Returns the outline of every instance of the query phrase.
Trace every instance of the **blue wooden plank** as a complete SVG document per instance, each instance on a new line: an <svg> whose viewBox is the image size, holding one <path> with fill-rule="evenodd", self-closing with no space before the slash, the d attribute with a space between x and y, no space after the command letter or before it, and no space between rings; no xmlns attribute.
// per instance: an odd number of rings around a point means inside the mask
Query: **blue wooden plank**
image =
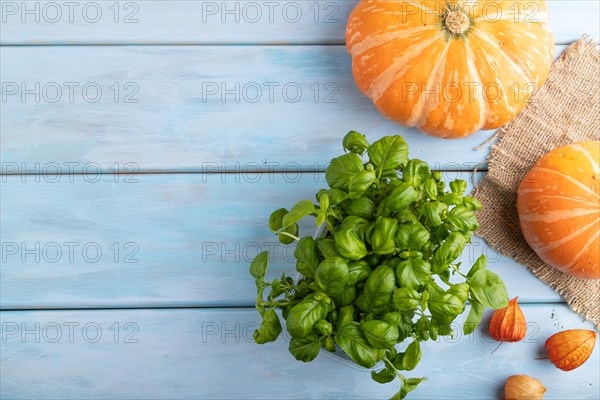
<svg viewBox="0 0 600 400"><path fill-rule="evenodd" d="M471 170L486 159L487 152L473 149L491 136L492 132L482 132L462 140L446 141L430 137L387 120L377 112L371 101L359 93L352 78L350 61L343 46L228 46L190 47L152 46L108 47L0 47L3 91L3 116L0 121L2 173L41 173L58 169L64 173L101 169L107 173L137 171L237 171L251 169L267 172L275 170L323 170L327 162L340 151L341 137L350 130L362 131L372 140L388 134L402 134L410 144L412 156L429 162L434 168ZM565 47L558 46L558 55Z"/></svg>
<svg viewBox="0 0 600 400"><path fill-rule="evenodd" d="M101 175L95 183L90 175L63 176L54 183L41 176L2 177L1 195L2 267L0 271L1 306L6 309L41 308L180 306L222 306L253 305L255 297L255 286L247 271L249 263L260 250L271 250L272 258L269 277L273 278L294 271L293 249L278 245L276 239L269 233L266 221L273 210L280 207L290 208L296 201L313 196L319 188L327 186L321 173L290 174L239 174L203 175L191 174L135 175L136 182L127 182L124 175ZM472 264L481 253L488 255L492 269L503 277L512 296L520 296L521 302L560 302L560 297L528 272L525 267L499 255L477 238L463 255L463 262ZM447 172L447 179L471 179L471 173ZM302 225L303 234L311 234L316 227L312 221Z"/></svg>
<svg viewBox="0 0 600 400"><path fill-rule="evenodd" d="M394 394L395 384L381 385L371 381L370 372L323 351L314 362L306 364L294 360L287 350L288 340L283 336L275 343L259 346L252 342L251 334L259 322L259 314L253 309L188 309L184 310L135 310L4 312L0 314L2 324L0 396L7 399L37 399L46 398L79 399L114 398L175 399L221 398L232 399L384 399ZM549 336L563 329L580 328L593 329L564 305L523 305L523 310L528 322L528 334L524 342L504 344L492 354L498 344L485 334L491 312L486 312L482 327L472 335L464 336L456 325L457 336L422 345L423 357L417 369L405 374L411 377L427 376L428 380L410 395L410 399L501 399L504 380L512 374L526 374L539 379L548 389L544 399L599 399L600 361L598 345L588 361L578 369L568 372L559 371L547 360L535 359L546 355L542 345ZM456 320L461 325L465 315Z"/></svg>
<svg viewBox="0 0 600 400"><path fill-rule="evenodd" d="M286 43L297 44L343 43L347 17L358 1L323 0L281 1L255 1L249 0L229 1L143 0L131 1L81 2L71 5L50 0L44 0L26 3L18 1L1 0L2 20L0 27L0 44L7 44L176 44ZM549 0L549 6L551 27L559 44L567 44L578 39L584 33L589 33L596 39L600 38L598 22L600 8L597 1L583 0L569 1Z"/></svg>

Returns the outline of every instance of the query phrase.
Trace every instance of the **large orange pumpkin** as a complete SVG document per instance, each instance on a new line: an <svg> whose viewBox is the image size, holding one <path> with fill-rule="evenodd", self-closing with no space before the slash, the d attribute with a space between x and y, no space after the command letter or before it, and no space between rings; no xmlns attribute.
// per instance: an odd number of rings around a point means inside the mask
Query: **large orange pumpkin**
<svg viewBox="0 0 600 400"><path fill-rule="evenodd" d="M498 128L514 118L524 107L532 92L546 80L554 54L553 37L549 29L546 3L542 0L507 1L487 0L470 1L460 0L409 1L395 0L362 0L350 15L346 32L347 48L351 56L354 78L359 89L374 102L381 113L403 125L417 128L430 135L447 138L465 137L481 129Z"/></svg>
<svg viewBox="0 0 600 400"><path fill-rule="evenodd" d="M578 143L555 149L541 158L523 180L518 189L517 205L521 229L526 240L539 257L548 264L567 274L583 278L600 278L600 145L600 141L591 141Z"/></svg>

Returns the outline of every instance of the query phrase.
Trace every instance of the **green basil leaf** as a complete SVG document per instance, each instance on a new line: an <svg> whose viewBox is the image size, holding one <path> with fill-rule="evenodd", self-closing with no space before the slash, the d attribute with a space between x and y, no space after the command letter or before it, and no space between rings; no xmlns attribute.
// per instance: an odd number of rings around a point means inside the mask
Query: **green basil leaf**
<svg viewBox="0 0 600 400"><path fill-rule="evenodd" d="M321 344L324 349L330 352L334 352L336 351L336 347L334 339L330 336L326 336L326 337L321 338Z"/></svg>
<svg viewBox="0 0 600 400"><path fill-rule="evenodd" d="M326 193L325 193L320 197L319 201L320 205L320 210L324 213L326 213L330 206L329 195Z"/></svg>
<svg viewBox="0 0 600 400"><path fill-rule="evenodd" d="M485 308L482 304L472 298L470 301L470 310L466 320L463 327L465 336L475 331L476 327L478 326L481 321Z"/></svg>
<svg viewBox="0 0 600 400"><path fill-rule="evenodd" d="M341 224L337 226L337 231L350 230L356 233L360 239L364 241L366 236L366 231L370 223L368 220L357 216L349 216L345 217Z"/></svg>
<svg viewBox="0 0 600 400"><path fill-rule="evenodd" d="M409 371L414 369L420 361L422 354L420 347L420 343L418 341L414 341L409 344L406 350L402 359L402 366L401 370L407 370Z"/></svg>
<svg viewBox="0 0 600 400"><path fill-rule="evenodd" d="M353 176L350 180L349 187L349 193L348 197L351 199L356 199L362 196L375 180L376 178L375 173L371 171L362 171Z"/></svg>
<svg viewBox="0 0 600 400"><path fill-rule="evenodd" d="M276 233L278 231L283 227L283 220L284 216L288 213L288 210L284 208L280 208L280 209L274 211L271 215L269 219L269 226L272 232Z"/></svg>
<svg viewBox="0 0 600 400"><path fill-rule="evenodd" d="M342 143L344 149L348 151L362 155L366 150L370 146L365 136L355 131L351 131L344 136Z"/></svg>
<svg viewBox="0 0 600 400"><path fill-rule="evenodd" d="M476 217L475 216L474 212L462 206L456 206L450 211L446 220L444 220L450 231L456 230L461 231L473 231L479 228L479 225Z"/></svg>
<svg viewBox="0 0 600 400"><path fill-rule="evenodd" d="M430 323L429 331L429 335L431 340L436 341L438 338L438 331L437 324L434 322L436 321L432 319Z"/></svg>
<svg viewBox="0 0 600 400"><path fill-rule="evenodd" d="M336 206L340 204L345 200L348 198L348 194L342 190L332 188L326 191L328 195L330 203L330 206Z"/></svg>
<svg viewBox="0 0 600 400"><path fill-rule="evenodd" d="M291 308L287 316L286 322L287 330L293 337L302 338L308 336L313 330L314 325L320 320L325 319L328 312L328 308L324 301L321 301L314 298L306 298Z"/></svg>
<svg viewBox="0 0 600 400"><path fill-rule="evenodd" d="M418 199L419 195L413 186L409 183L403 183L392 191L388 197L386 205L389 210L394 211L399 211L407 208L414 202Z"/></svg>
<svg viewBox="0 0 600 400"><path fill-rule="evenodd" d="M443 221L443 213L447 210L447 205L438 201L424 202L421 208L421 213L425 218L429 224L435 227L442 225Z"/></svg>
<svg viewBox="0 0 600 400"><path fill-rule="evenodd" d="M316 193L315 197L318 203L319 202L320 204L321 198L324 194L328 194L328 190L326 189L321 189Z"/></svg>
<svg viewBox="0 0 600 400"><path fill-rule="evenodd" d="M352 304L355 301L357 292L356 287L352 286L346 286L342 292L342 293L338 295L333 297L335 303L339 306L344 306Z"/></svg>
<svg viewBox="0 0 600 400"><path fill-rule="evenodd" d="M326 170L326 180L331 188L340 189L348 192L351 180L356 175L364 170L364 166L360 157L357 154L349 153L342 156L332 159L330 164Z"/></svg>
<svg viewBox="0 0 600 400"><path fill-rule="evenodd" d="M396 269L396 275L400 286L402 287L415 288L428 282L431 276L431 266L427 261L417 258L409 258L399 263Z"/></svg>
<svg viewBox="0 0 600 400"><path fill-rule="evenodd" d="M409 378L405 380L400 391L400 396L402 396L397 399L404 399L408 394L409 393L417 388L418 384L428 379L424 377L425 378ZM395 399L390 399L393 400L397 400Z"/></svg>
<svg viewBox="0 0 600 400"><path fill-rule="evenodd" d="M353 286L366 280L371 272L371 269L369 265L366 261L361 260L359 261L352 261L348 263L349 277L348 284Z"/></svg>
<svg viewBox="0 0 600 400"><path fill-rule="evenodd" d="M264 302L264 296L263 298L264 291L266 287L266 283L261 279L256 279L257 297L256 295L255 302L255 307L260 314L264 315L265 311L265 307L262 303Z"/></svg>
<svg viewBox="0 0 600 400"><path fill-rule="evenodd" d="M326 258L320 262L315 272L315 283L319 290L331 296L337 296L341 294L348 282L349 276L349 271L346 263L342 258L336 257L331 258Z"/></svg>
<svg viewBox="0 0 600 400"><path fill-rule="evenodd" d="M463 199L463 205L470 210L475 211L481 210L482 208L482 204L476 199L470 196L465 196Z"/></svg>
<svg viewBox="0 0 600 400"><path fill-rule="evenodd" d="M342 230L335 233L334 238L335 236L336 248L342 257L352 260L360 260L367 255L367 251L365 243L361 240L355 231L348 229Z"/></svg>
<svg viewBox="0 0 600 400"><path fill-rule="evenodd" d="M402 341L411 336L415 331L415 327L413 323L414 312L401 312L401 320L398 326L400 333L399 341Z"/></svg>
<svg viewBox="0 0 600 400"><path fill-rule="evenodd" d="M295 337L290 338L289 351L297 360L305 362L309 362L315 359L319 353L321 347L319 338L315 336L311 336L303 338Z"/></svg>
<svg viewBox="0 0 600 400"><path fill-rule="evenodd" d="M342 306L339 310L337 321L337 325L336 323L338 329L345 325L350 323L354 321L354 313L355 309L354 305L348 305L346 306Z"/></svg>
<svg viewBox="0 0 600 400"><path fill-rule="evenodd" d="M276 279L272 282L271 287L271 292L269 298L274 299L276 298L283 293L283 290L281 288L281 283L279 279Z"/></svg>
<svg viewBox="0 0 600 400"><path fill-rule="evenodd" d="M466 181L457 179L451 182L450 182L449 186L452 192L455 193L462 195L465 191L467 187L467 183Z"/></svg>
<svg viewBox="0 0 600 400"><path fill-rule="evenodd" d="M447 193L442 196L438 198L439 201L447 205L461 205L463 202L463 198L464 197L459 194L455 193Z"/></svg>
<svg viewBox="0 0 600 400"><path fill-rule="evenodd" d="M430 300L428 306L432 316L438 323L438 325L450 325L458 315L464 311L465 306L457 297L450 294L445 294L438 297L437 296Z"/></svg>
<svg viewBox="0 0 600 400"><path fill-rule="evenodd" d="M425 193L429 199L434 200L436 199L438 195L437 184L436 180L432 178L428 179L424 187L425 191Z"/></svg>
<svg viewBox="0 0 600 400"><path fill-rule="evenodd" d="M402 259L398 257L392 256L390 256L386 258L382 257L381 262L380 260L380 265L386 265L393 269L397 268L396 267Z"/></svg>
<svg viewBox="0 0 600 400"><path fill-rule="evenodd" d="M298 237L299 228L298 224L293 224L284 229L278 233L278 238L280 243L287 245L292 243L296 240L294 238L284 234L283 232L285 232L289 233L294 236Z"/></svg>
<svg viewBox="0 0 600 400"><path fill-rule="evenodd" d="M373 253L381 255L390 254L396 250L395 237L398 227L398 221L394 218L380 217L376 220L374 229L371 235L371 244Z"/></svg>
<svg viewBox="0 0 600 400"><path fill-rule="evenodd" d="M386 181L385 180L392 182L397 181L399 180L398 173L395 169L385 169L381 171L381 176L380 174L379 179Z"/></svg>
<svg viewBox="0 0 600 400"><path fill-rule="evenodd" d="M332 324L326 320L320 320L315 324L315 328L317 332L324 336L326 336L331 335L332 331Z"/></svg>
<svg viewBox="0 0 600 400"><path fill-rule="evenodd" d="M405 399L407 394L403 391L403 387L405 387L402 385L399 391L388 400L403 400Z"/></svg>
<svg viewBox="0 0 600 400"><path fill-rule="evenodd" d="M417 322L415 325L415 329L417 336L421 341L425 341L429 340L429 334L430 324L429 320L426 316L422 316Z"/></svg>
<svg viewBox="0 0 600 400"><path fill-rule="evenodd" d="M406 287L402 287L395 290L393 296L393 301L398 310L403 311L412 311L416 310L421 303L422 298L420 293L415 290L411 288Z"/></svg>
<svg viewBox="0 0 600 400"><path fill-rule="evenodd" d="M451 276L450 269L445 269L441 271L436 271L439 277L442 281L448 285L450 285L450 278Z"/></svg>
<svg viewBox="0 0 600 400"><path fill-rule="evenodd" d="M360 327L370 345L378 349L386 349L394 346L398 340L399 334L398 327L381 320L369 320L361 323Z"/></svg>
<svg viewBox="0 0 600 400"><path fill-rule="evenodd" d="M467 276L469 278L476 272L483 269L486 269L487 263L487 259L485 255L481 255L476 261L468 273Z"/></svg>
<svg viewBox="0 0 600 400"><path fill-rule="evenodd" d="M388 383L392 381L396 378L396 372L392 369L385 368L382 370L377 372L375 371L371 371L371 375L372 379L379 383L383 384Z"/></svg>
<svg viewBox="0 0 600 400"><path fill-rule="evenodd" d="M325 222L326 218L326 217L325 213L321 212L320 211L317 215L316 220L316 226L319 227Z"/></svg>
<svg viewBox="0 0 600 400"><path fill-rule="evenodd" d="M386 136L373 143L367 150L370 161L379 171L397 169L403 164L407 162L408 156L408 145L401 136Z"/></svg>
<svg viewBox="0 0 600 400"><path fill-rule="evenodd" d="M319 263L319 258L317 252L317 243L311 236L307 236L300 239L294 252L294 255L297 261L296 264L296 269L299 273L308 278L314 279L315 273Z"/></svg>
<svg viewBox="0 0 600 400"><path fill-rule="evenodd" d="M375 214L375 218L382 217L386 217L390 215L391 211L387 208L386 203L387 205L387 197L384 197L379 203L377 206L376 212Z"/></svg>
<svg viewBox="0 0 600 400"><path fill-rule="evenodd" d="M432 280L433 281L428 282L426 286L426 289L429 295L430 296L436 294L442 294L445 292L436 282Z"/></svg>
<svg viewBox="0 0 600 400"><path fill-rule="evenodd" d="M386 308L389 302L395 287L395 275L393 269L385 265L381 265L372 271L366 281L362 292L357 299L356 304L361 310L374 313L379 312Z"/></svg>
<svg viewBox="0 0 600 400"><path fill-rule="evenodd" d="M361 330L360 325L356 322L351 322L339 328L335 336L335 340L339 347L357 364L366 368L372 368L376 363L382 359L386 351L377 349L370 345Z"/></svg>
<svg viewBox="0 0 600 400"><path fill-rule="evenodd" d="M398 219L399 223L404 225L405 224L414 224L419 223L418 217L411 211L409 210L403 210L396 213L396 219Z"/></svg>
<svg viewBox="0 0 600 400"><path fill-rule="evenodd" d="M423 225L418 222L415 223L405 224L399 226L396 236L396 243L401 250L420 250L429 242L431 234Z"/></svg>
<svg viewBox="0 0 600 400"><path fill-rule="evenodd" d="M401 313L397 311L390 311L383 314L382 318L380 319L388 323L397 327L401 323L402 317Z"/></svg>
<svg viewBox="0 0 600 400"><path fill-rule="evenodd" d="M317 239L317 246L323 257L328 258L338 257L340 256L336 248L334 239L330 238L325 238L321 239Z"/></svg>
<svg viewBox="0 0 600 400"><path fill-rule="evenodd" d="M458 232L452 232L446 239L434 252L432 259L433 273L440 273L447 269L449 265L461 255L467 243L467 238L462 234Z"/></svg>
<svg viewBox="0 0 600 400"><path fill-rule="evenodd" d="M263 279L266 273L268 265L269 255L268 251L263 251L257 255L253 260L250 265L249 269L250 273L254 278L259 279Z"/></svg>
<svg viewBox="0 0 600 400"><path fill-rule="evenodd" d="M403 174L402 177L403 181L408 183L414 187L418 187L427 181L431 175L431 173L428 164L420 160L416 159L411 159L413 160L409 160L402 170Z"/></svg>
<svg viewBox="0 0 600 400"><path fill-rule="evenodd" d="M263 344L269 342L275 341L281 332L282 328L279 318L276 313L273 309L270 309L263 314L263 319L260 328L253 333L253 338L257 344Z"/></svg>
<svg viewBox="0 0 600 400"><path fill-rule="evenodd" d="M446 293L442 294L436 294L431 296L428 302L428 306L432 316L436 317L441 316L445 316L454 317L460 314L464 310L465 306L465 302L461 301L459 297L454 294L450 293Z"/></svg>
<svg viewBox="0 0 600 400"><path fill-rule="evenodd" d="M370 199L366 197L360 197L351 201L346 207L345 211L348 215L360 217L367 220L373 218L376 208L375 203Z"/></svg>
<svg viewBox="0 0 600 400"><path fill-rule="evenodd" d="M446 292L457 296L461 301L466 303L469 293L469 285L465 283L462 283L458 284L452 284Z"/></svg>
<svg viewBox="0 0 600 400"><path fill-rule="evenodd" d="M287 209L282 208L277 210L272 213L269 219L269 226L271 230L275 233L279 231L283 228L283 219L288 213ZM297 237L299 229L298 224L292 224L284 229L283 231L291 234ZM284 244L289 244L294 242L294 238L280 233L278 236L279 241Z"/></svg>
<svg viewBox="0 0 600 400"><path fill-rule="evenodd" d="M471 276L467 281L475 299L485 306L494 309L499 309L507 306L508 302L508 294L504 284L498 275L491 271L486 269L480 269Z"/></svg>
<svg viewBox="0 0 600 400"><path fill-rule="evenodd" d="M427 307L430 295L428 290L424 290L422 293L422 299L421 306L421 310L424 311Z"/></svg>
<svg viewBox="0 0 600 400"><path fill-rule="evenodd" d="M455 317L446 317L440 316L438 317L432 317L430 325L430 336L432 340L437 340L438 336L449 336L454 335L453 331L450 324Z"/></svg>
<svg viewBox="0 0 600 400"><path fill-rule="evenodd" d="M294 224L303 218L316 212L314 205L310 200L302 200L293 206L289 213L284 216L282 222L282 227L285 228Z"/></svg>

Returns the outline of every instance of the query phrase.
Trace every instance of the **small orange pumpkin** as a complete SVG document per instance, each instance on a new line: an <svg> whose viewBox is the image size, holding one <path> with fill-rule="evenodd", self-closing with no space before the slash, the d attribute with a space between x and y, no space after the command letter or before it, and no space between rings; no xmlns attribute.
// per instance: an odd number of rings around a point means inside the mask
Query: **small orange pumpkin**
<svg viewBox="0 0 600 400"><path fill-rule="evenodd" d="M518 189L517 205L521 229L526 240L539 257L548 264L567 274L582 278L600 278L600 141L590 141L577 143L556 149L540 158L531 171L525 176Z"/></svg>
<svg viewBox="0 0 600 400"><path fill-rule="evenodd" d="M430 135L447 138L465 137L481 129L492 129L500 127L515 117L523 108L534 90L543 84L547 77L554 54L553 36L549 30L547 7L544 0L522 0L508 1L482 0L473 2L461 0L406 1L398 0L361 0L349 17L346 33L347 48L352 58L353 74L358 88L373 101L383 115L403 125L417 128Z"/></svg>

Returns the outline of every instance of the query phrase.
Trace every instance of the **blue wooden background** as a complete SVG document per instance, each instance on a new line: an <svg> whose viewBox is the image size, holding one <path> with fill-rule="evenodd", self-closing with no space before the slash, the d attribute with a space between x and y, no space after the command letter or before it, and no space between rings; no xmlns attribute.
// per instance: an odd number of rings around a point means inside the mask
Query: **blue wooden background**
<svg viewBox="0 0 600 400"><path fill-rule="evenodd" d="M368 372L325 352L309 365L297 362L288 354L286 337L264 347L253 344L251 333L260 321L253 307L255 285L246 272L249 262L259 250L272 249L271 276L293 271L292 252L276 244L265 224L271 210L311 196L325 184L323 171L331 157L339 153L341 137L350 129L360 130L372 140L387 134L402 134L411 145L411 156L424 159L451 179L477 180L483 177L488 149L473 150L494 132L482 132L462 141L441 141L386 121L356 89L343 43L345 20L357 1L222 1L166 0L74 2L69 6L60 1L1 1L0 5L1 143L1 239L0 298L2 334L0 345L0 395L1 399L64 398L76 399L119 398L275 398L384 398L393 394L394 386L373 383ZM559 296L536 279L522 266L498 254L477 237L462 258L471 263L483 252L491 261L491 268L503 277L511 297L518 296L530 326L526 340L498 348L482 327L472 335L426 343L422 363L412 375L430 377L411 398L500 398L505 377L516 373L538 377L548 388L546 399L600 398L600 356L597 348L585 366L566 374L541 358L545 339L559 330L592 326L567 308ZM557 45L556 55L585 32L599 40L600 7L596 0L549 1L551 23ZM309 224L301 227L308 235L314 227Z"/></svg>

